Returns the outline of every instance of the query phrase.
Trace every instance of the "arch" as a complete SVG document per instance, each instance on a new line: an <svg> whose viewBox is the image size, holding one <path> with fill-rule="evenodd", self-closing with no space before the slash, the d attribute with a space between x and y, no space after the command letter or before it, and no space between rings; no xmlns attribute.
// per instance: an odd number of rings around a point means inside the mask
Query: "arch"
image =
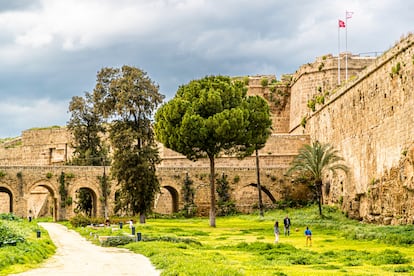
<svg viewBox="0 0 414 276"><path fill-rule="evenodd" d="M58 221L58 200L56 196L56 192L48 182L40 181L33 184L29 189L27 211L27 216L34 217L52 216L54 221Z"/></svg>
<svg viewBox="0 0 414 276"><path fill-rule="evenodd" d="M155 201L155 206L154 211L158 213L167 214L175 213L178 212L179 208L179 193L174 187L167 185L161 187L161 191L159 195L157 197Z"/></svg>
<svg viewBox="0 0 414 276"><path fill-rule="evenodd" d="M1 187L0 185L0 194L6 194L8 195L9 211L7 212L12 213L13 213L13 195L11 191L5 187ZM5 198L2 199L7 200L6 196Z"/></svg>
<svg viewBox="0 0 414 276"><path fill-rule="evenodd" d="M236 208L241 212L249 213L253 211L258 205L258 192L256 183L252 183L245 185L240 189L236 190L235 193ZM267 188L262 186L261 189L263 191L262 195L267 195L262 197L262 204L266 205L275 203L276 201L274 197Z"/></svg>
<svg viewBox="0 0 414 276"><path fill-rule="evenodd" d="M75 209L76 210L83 212L87 215L91 217L96 217L97 215L97 195L94 190L88 187L80 187L80 188L76 190L76 197L77 205Z"/></svg>
<svg viewBox="0 0 414 276"><path fill-rule="evenodd" d="M272 203L276 203L276 200L269 190L265 187L261 186L261 190L267 195L272 202ZM258 185L255 183L251 183L248 185L246 186L252 186L256 188L257 190Z"/></svg>

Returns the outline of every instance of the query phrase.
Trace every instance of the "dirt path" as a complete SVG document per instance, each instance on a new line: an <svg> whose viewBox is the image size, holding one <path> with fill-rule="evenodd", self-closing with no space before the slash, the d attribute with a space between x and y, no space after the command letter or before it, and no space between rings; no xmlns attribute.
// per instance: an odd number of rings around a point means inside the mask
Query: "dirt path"
<svg viewBox="0 0 414 276"><path fill-rule="evenodd" d="M78 275L76 276L85 275L142 275L149 276L161 274L152 265L148 259L142 255L135 254L125 249L101 247L94 245L74 231L56 223L38 223L48 231L51 238L57 247L56 254L49 260L45 263L43 267L19 274L17 275Z"/></svg>

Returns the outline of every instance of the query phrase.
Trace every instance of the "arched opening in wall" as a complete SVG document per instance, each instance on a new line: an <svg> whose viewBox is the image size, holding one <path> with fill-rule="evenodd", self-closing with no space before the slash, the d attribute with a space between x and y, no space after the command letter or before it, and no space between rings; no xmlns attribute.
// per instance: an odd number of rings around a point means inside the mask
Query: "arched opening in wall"
<svg viewBox="0 0 414 276"><path fill-rule="evenodd" d="M174 187L170 186L163 186L160 193L156 196L154 204L154 212L162 214L170 214L178 212L179 208L179 196L177 191Z"/></svg>
<svg viewBox="0 0 414 276"><path fill-rule="evenodd" d="M27 205L27 216L32 218L47 217L52 217L55 222L57 219L57 200L52 189L48 186L43 184L39 184L31 189L28 196Z"/></svg>
<svg viewBox="0 0 414 276"><path fill-rule="evenodd" d="M252 183L245 186L236 192L236 207L238 211L248 213L252 212L257 209L259 204L257 184ZM262 192L262 201L263 205L270 205L276 202L274 197L269 190L262 186L261 188Z"/></svg>
<svg viewBox="0 0 414 276"><path fill-rule="evenodd" d="M13 195L10 190L4 187L0 187L0 213L13 213Z"/></svg>
<svg viewBox="0 0 414 276"><path fill-rule="evenodd" d="M83 188L79 188L76 192L76 198L75 205L76 203L75 212L78 213L82 213L89 217L96 217L97 211L97 197L95 192L91 189L86 187L81 187Z"/></svg>

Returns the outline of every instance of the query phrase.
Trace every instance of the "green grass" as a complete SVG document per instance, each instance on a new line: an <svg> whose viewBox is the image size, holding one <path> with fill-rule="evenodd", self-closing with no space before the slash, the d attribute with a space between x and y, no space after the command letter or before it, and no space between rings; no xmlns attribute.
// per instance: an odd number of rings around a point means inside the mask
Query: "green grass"
<svg viewBox="0 0 414 276"><path fill-rule="evenodd" d="M18 273L38 266L48 258L54 254L56 248L49 237L48 233L43 229L38 227L35 221L30 223L25 220L19 219L13 216L7 215L1 215L0 224L2 228L0 240L16 240L18 241L15 246L9 245L0 247L0 275L8 275L14 273ZM37 231L39 228L41 232L41 238L37 238Z"/></svg>
<svg viewBox="0 0 414 276"><path fill-rule="evenodd" d="M316 207L266 212L264 219L254 215L243 215L217 218L217 228L209 227L209 218L176 219L161 218L153 219L149 218L144 225L135 224L136 232L141 232L143 240L122 246L134 252L147 256L156 267L162 271L162 275L397 275L414 275L414 226L387 226L369 225L348 219L335 208L324 206L324 218L320 219ZM130 233L128 226L121 230L115 230L115 228L92 229L88 227L76 229L92 241L98 244L97 235L121 235ZM290 237L285 237L282 233L279 244L274 244L273 225L275 218L281 222L288 211L293 227ZM306 226L310 227L313 233L313 247L307 247L303 233Z"/></svg>

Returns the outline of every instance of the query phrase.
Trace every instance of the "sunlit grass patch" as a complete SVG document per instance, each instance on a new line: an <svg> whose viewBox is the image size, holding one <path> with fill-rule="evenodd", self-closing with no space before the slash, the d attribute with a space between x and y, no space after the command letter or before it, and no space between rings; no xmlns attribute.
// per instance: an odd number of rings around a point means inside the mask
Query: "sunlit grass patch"
<svg viewBox="0 0 414 276"><path fill-rule="evenodd" d="M371 260L373 265L395 264L405 264L409 263L409 260L400 252L396 250L390 250L388 249L376 254Z"/></svg>

